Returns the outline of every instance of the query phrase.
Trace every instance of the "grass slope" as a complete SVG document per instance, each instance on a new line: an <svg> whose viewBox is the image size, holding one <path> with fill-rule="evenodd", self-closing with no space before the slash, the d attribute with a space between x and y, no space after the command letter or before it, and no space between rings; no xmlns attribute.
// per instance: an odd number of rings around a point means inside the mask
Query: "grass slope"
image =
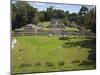
<svg viewBox="0 0 100 75"><path fill-rule="evenodd" d="M44 28L47 28L50 24L50 22L39 22L41 23L37 23Z"/></svg>

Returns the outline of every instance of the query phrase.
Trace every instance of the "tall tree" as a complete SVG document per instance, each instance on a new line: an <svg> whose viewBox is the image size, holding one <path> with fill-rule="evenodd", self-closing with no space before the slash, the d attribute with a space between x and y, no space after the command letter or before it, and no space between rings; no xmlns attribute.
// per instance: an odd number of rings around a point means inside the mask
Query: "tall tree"
<svg viewBox="0 0 100 75"><path fill-rule="evenodd" d="M50 21L53 16L53 7L51 6L48 8L47 8L46 12L44 14L44 20L46 21Z"/></svg>
<svg viewBox="0 0 100 75"><path fill-rule="evenodd" d="M17 28L16 21L16 17L17 9L15 5L13 4L12 3L12 7L11 7L13 11L12 12L12 29L13 29Z"/></svg>
<svg viewBox="0 0 100 75"><path fill-rule="evenodd" d="M90 29L92 32L96 33L96 7L95 6L92 6L91 8L90 7L82 6L82 8L80 9L79 14L80 17L79 17L79 22L78 22L81 26L84 26L85 28ZM85 24L83 25L83 24ZM84 25L85 25L85 26Z"/></svg>
<svg viewBox="0 0 100 75"><path fill-rule="evenodd" d="M77 23L78 19L78 14L76 13L71 13L71 15L70 13L68 17L70 22L74 22L73 21Z"/></svg>
<svg viewBox="0 0 100 75"><path fill-rule="evenodd" d="M85 27L85 18L88 12L88 8L86 6L82 6L78 14L79 14L78 21L78 22L81 27Z"/></svg>
<svg viewBox="0 0 100 75"><path fill-rule="evenodd" d="M86 22L85 25L86 23L86 28L90 29L92 32L96 33L96 7L95 6L91 8L90 9L86 17L85 22Z"/></svg>
<svg viewBox="0 0 100 75"><path fill-rule="evenodd" d="M37 9L32 7L33 6L31 6L26 2L22 1L18 1L12 4L12 29L14 29L22 27L29 23L32 23L34 21L32 20L35 16L36 11L37 13Z"/></svg>
<svg viewBox="0 0 100 75"><path fill-rule="evenodd" d="M62 10L58 9L60 10L56 9L54 11L54 17L60 19L62 19L66 17L65 14L64 10Z"/></svg>

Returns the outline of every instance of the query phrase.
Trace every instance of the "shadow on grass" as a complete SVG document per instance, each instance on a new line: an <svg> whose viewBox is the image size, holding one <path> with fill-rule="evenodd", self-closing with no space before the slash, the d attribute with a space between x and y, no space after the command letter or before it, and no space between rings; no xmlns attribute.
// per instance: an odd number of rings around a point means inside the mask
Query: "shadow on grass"
<svg viewBox="0 0 100 75"><path fill-rule="evenodd" d="M96 66L96 50L92 49L94 50L89 51L89 54L87 60L85 60L79 65L84 66L88 66L92 65Z"/></svg>
<svg viewBox="0 0 100 75"><path fill-rule="evenodd" d="M62 48L68 48L75 47L80 45L80 42L65 42L64 44L63 42Z"/></svg>
<svg viewBox="0 0 100 75"><path fill-rule="evenodd" d="M72 63L80 63L80 60L73 60Z"/></svg>
<svg viewBox="0 0 100 75"><path fill-rule="evenodd" d="M65 65L65 62L64 61L60 61L59 60L58 65L63 66Z"/></svg>
<svg viewBox="0 0 100 75"><path fill-rule="evenodd" d="M87 65L88 66L88 65L95 65L96 66L96 38L93 39L89 41L83 42L83 46L89 48L92 50L88 51L89 54L87 60L83 61L80 65ZM84 44L86 44L85 46ZM86 46L87 45L87 46Z"/></svg>
<svg viewBox="0 0 100 75"><path fill-rule="evenodd" d="M38 61L35 65L37 68L37 66L41 66L43 64L39 62Z"/></svg>
<svg viewBox="0 0 100 75"><path fill-rule="evenodd" d="M53 67L55 65L51 62L47 62L49 61L45 62L45 66L49 67Z"/></svg>
<svg viewBox="0 0 100 75"><path fill-rule="evenodd" d="M87 52L89 53L89 54L86 61L85 59L80 65L85 65L83 66L92 65L96 65L96 38L92 38L92 39L88 37L89 38L81 41L73 42L64 42L62 46L64 48L68 48L75 47L75 48L79 46L80 46L80 48L87 48L91 50ZM86 36L85 38L87 38ZM81 50L82 49L80 49L80 50ZM76 62L76 61L75 60L75 62Z"/></svg>
<svg viewBox="0 0 100 75"><path fill-rule="evenodd" d="M29 67L33 65L31 64L26 64L24 63L19 66L21 68L25 67Z"/></svg>
<svg viewBox="0 0 100 75"><path fill-rule="evenodd" d="M63 48L67 48L74 47L76 48L76 46L81 46L79 47L84 48L95 49L96 47L96 40L94 39L86 39L88 40L84 40L75 42L71 42L67 41L69 42L64 42L62 46Z"/></svg>

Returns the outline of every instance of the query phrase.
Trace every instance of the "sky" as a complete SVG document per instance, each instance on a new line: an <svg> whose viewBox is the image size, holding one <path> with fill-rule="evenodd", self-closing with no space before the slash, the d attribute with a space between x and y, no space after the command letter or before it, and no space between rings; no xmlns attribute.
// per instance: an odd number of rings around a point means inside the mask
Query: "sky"
<svg viewBox="0 0 100 75"><path fill-rule="evenodd" d="M29 1L31 2L26 2L28 3L35 8L37 8L39 12L40 11L44 11L42 10L47 11L45 10L51 6L55 9L61 9L59 10L69 11L69 13L78 13L80 9L82 6L83 5L77 5L71 4L67 4L53 3L47 3L39 2L35 2ZM90 6L86 6L89 8L93 7L95 6L88 5ZM16 0L13 0L12 3L16 3Z"/></svg>
<svg viewBox="0 0 100 75"><path fill-rule="evenodd" d="M41 3L37 2L39 3L33 2L28 2L30 5L38 9L38 11L40 11L44 10L45 11L48 7L52 6L54 9L58 9L66 11L69 11L71 13L78 13L81 7L81 5L77 5L65 4L61 4L47 3Z"/></svg>

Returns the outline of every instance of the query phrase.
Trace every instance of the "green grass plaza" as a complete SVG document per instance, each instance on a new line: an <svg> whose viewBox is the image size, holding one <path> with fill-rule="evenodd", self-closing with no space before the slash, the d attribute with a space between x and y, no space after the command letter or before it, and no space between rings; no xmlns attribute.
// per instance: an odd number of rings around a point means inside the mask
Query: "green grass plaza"
<svg viewBox="0 0 100 75"><path fill-rule="evenodd" d="M92 47L95 47L95 45L90 42L91 39L88 39L88 37L83 37L84 41L86 40L89 41L82 44L84 46L80 46L81 42L81 39L80 41L79 36L67 36L68 40L58 40L60 39L56 36L49 36L51 37L45 36L16 36L16 38L18 41L16 45L12 50L12 63L13 63L12 67L13 73L24 73L45 72L58 71L62 71L79 70L94 69L96 68L95 65L92 65L92 61L89 60L88 57ZM89 46L90 46L90 48L86 47ZM90 38L92 38L91 36Z"/></svg>

